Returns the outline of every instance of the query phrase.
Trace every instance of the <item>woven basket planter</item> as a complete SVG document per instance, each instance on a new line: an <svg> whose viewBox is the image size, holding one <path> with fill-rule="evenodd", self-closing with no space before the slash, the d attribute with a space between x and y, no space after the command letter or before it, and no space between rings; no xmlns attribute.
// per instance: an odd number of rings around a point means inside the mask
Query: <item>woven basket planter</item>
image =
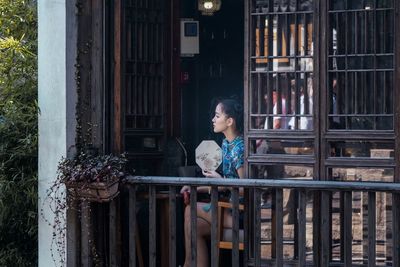
<svg viewBox="0 0 400 267"><path fill-rule="evenodd" d="M89 183L89 184L81 182L66 182L65 184L67 189L71 196L77 199L86 200L92 202L109 202L120 193L118 189L119 185L119 181L120 180L116 179L109 182L101 182Z"/></svg>

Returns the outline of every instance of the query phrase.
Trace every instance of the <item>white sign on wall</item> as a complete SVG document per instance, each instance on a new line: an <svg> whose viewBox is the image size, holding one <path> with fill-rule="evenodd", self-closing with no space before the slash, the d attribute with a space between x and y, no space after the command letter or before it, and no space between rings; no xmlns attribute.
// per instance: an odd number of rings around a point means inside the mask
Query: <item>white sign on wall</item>
<svg viewBox="0 0 400 267"><path fill-rule="evenodd" d="M184 18L185 19L181 19L181 56L184 57L192 57L196 54L199 54L199 22L192 19L188 19Z"/></svg>

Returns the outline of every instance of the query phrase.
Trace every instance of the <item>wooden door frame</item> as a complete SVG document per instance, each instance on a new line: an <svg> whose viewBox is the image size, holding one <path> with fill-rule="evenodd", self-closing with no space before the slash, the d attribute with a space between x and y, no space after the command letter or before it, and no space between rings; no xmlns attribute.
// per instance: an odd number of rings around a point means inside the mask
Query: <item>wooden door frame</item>
<svg viewBox="0 0 400 267"><path fill-rule="evenodd" d="M179 137L181 133L181 108L180 73L180 4L179 0L175 0L166 2L165 30L163 32L164 42L163 46L164 56L164 68L165 78L163 87L165 92L164 99L164 134L166 138L170 138ZM115 0L113 8L113 36L110 34L113 39L113 51L112 55L113 63L112 75L113 85L111 97L111 107L110 111L112 119L109 126L112 128L110 139L110 149L115 153L122 153L124 149L123 133L124 129L124 106L123 102L124 88L123 66L124 50L124 37L123 33L124 29L124 0Z"/></svg>

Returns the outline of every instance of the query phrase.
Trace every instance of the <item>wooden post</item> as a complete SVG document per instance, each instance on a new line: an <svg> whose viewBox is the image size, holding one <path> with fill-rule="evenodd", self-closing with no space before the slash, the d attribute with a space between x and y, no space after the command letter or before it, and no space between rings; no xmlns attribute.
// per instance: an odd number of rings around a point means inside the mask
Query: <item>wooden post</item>
<svg viewBox="0 0 400 267"><path fill-rule="evenodd" d="M375 267L376 265L376 193L374 192L369 192L368 195L368 267Z"/></svg>
<svg viewBox="0 0 400 267"><path fill-rule="evenodd" d="M129 266L132 267L136 267L136 238L137 238L136 234L138 234L136 231L137 226L136 215L136 187L130 186L129 187L129 197L128 204L129 212L128 210L129 232Z"/></svg>
<svg viewBox="0 0 400 267"><path fill-rule="evenodd" d="M195 267L197 266L197 188L191 185L190 190L190 211L191 219L190 217L191 235L191 262L190 266Z"/></svg>
<svg viewBox="0 0 400 267"><path fill-rule="evenodd" d="M231 199L232 197L232 206L233 204L232 211L232 262L232 266L235 267L239 267L239 189L235 186L232 190ZM220 215L223 216L223 214Z"/></svg>
<svg viewBox="0 0 400 267"><path fill-rule="evenodd" d="M176 266L176 236L177 238L176 228L176 187L170 186L169 189L169 242L169 266Z"/></svg>
<svg viewBox="0 0 400 267"><path fill-rule="evenodd" d="M94 245L93 241L92 226L91 221L90 206L90 202L83 200L81 203L81 266L84 267L90 267L92 263L92 257L91 250L93 245Z"/></svg>
<svg viewBox="0 0 400 267"><path fill-rule="evenodd" d="M154 185L150 185L152 186L149 186L149 266L151 267L155 267L156 265L157 254L156 245L156 190Z"/></svg>
<svg viewBox="0 0 400 267"><path fill-rule="evenodd" d="M307 212L306 208L307 202L307 192L304 190L300 190L298 196L299 194L299 202L298 223L298 232L297 234L298 238L297 242L298 260L298 265L301 266L305 266L306 264L306 218Z"/></svg>

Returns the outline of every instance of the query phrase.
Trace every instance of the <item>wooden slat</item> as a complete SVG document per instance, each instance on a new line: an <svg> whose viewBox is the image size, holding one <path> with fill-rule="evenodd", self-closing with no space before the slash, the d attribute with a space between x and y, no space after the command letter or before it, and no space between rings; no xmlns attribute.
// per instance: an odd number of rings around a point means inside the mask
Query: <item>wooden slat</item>
<svg viewBox="0 0 400 267"><path fill-rule="evenodd" d="M392 198L392 202L394 205L392 206L393 212L393 223L392 225L393 229L392 234L393 232L393 266L396 267L400 267L400 205L397 204L400 203L400 194L396 193L398 194L393 194Z"/></svg>
<svg viewBox="0 0 400 267"><path fill-rule="evenodd" d="M290 17L293 15L287 14L285 16L286 28L284 30L284 36L286 43L286 49L285 54L286 56L290 56L291 41L292 41L290 37ZM291 95L290 94L290 91L288 91L287 96ZM288 84L290 84L289 82Z"/></svg>
<svg viewBox="0 0 400 267"><path fill-rule="evenodd" d="M148 11L147 14L143 14L145 17L146 15L146 19L143 24L143 59L147 64L149 61L148 51L149 45L149 29L148 31L149 26L149 22L147 16L148 16ZM147 1L146 2L147 4Z"/></svg>
<svg viewBox="0 0 400 267"><path fill-rule="evenodd" d="M138 93L137 94L138 98L137 100L138 112L140 120L143 118L140 115L144 113L143 108L143 78L144 80L143 75L139 75L138 73L138 85L136 89ZM143 63L137 63L138 67L139 68L143 68Z"/></svg>
<svg viewBox="0 0 400 267"><path fill-rule="evenodd" d="M393 205L393 252L393 266L400 267L400 205ZM399 66L400 58L400 53L396 52L394 60L396 68L394 74L394 88L399 88L400 84L400 70ZM396 51L400 51L400 43L399 24L395 22L394 31L398 34L395 34L395 43L394 50ZM394 170L395 176L395 182L398 183L400 182L400 156L395 156L396 166ZM395 114L400 114L400 106L398 102L400 98L400 94L399 90L394 90L394 97L396 104L394 110ZM398 22L400 19L400 6L399 1L394 1L394 21ZM394 120L395 130L396 136L399 136L399 130L400 120L399 116L395 115ZM400 194L397 193L392 195L392 203L400 203ZM395 143L395 147L394 151L400 151L400 142L397 140Z"/></svg>
<svg viewBox="0 0 400 267"><path fill-rule="evenodd" d="M265 45L264 46L265 36L265 18L266 17L258 15L260 16L257 16L257 24L259 39L258 37L259 45L259 56L265 56L265 52L267 52L268 51L264 51Z"/></svg>
<svg viewBox="0 0 400 267"><path fill-rule="evenodd" d="M321 192L321 200L320 204L321 210L320 215L321 213L320 224L321 222L320 229L320 237L321 247L316 246L316 249L319 250L320 256L321 257L320 262L320 266L329 266L330 252L331 241L330 236L330 222L330 215L329 211L330 207L329 202L330 204L330 194L332 193L328 192L324 191L325 192Z"/></svg>
<svg viewBox="0 0 400 267"><path fill-rule="evenodd" d="M136 188L132 186L129 186L129 196L128 204L129 210L128 210L129 232L129 266L132 267L136 267L136 226L137 228L136 221Z"/></svg>
<svg viewBox="0 0 400 267"><path fill-rule="evenodd" d="M374 192L369 192L368 195L368 267L375 267L376 265L376 212L376 193Z"/></svg>
<svg viewBox="0 0 400 267"><path fill-rule="evenodd" d="M343 237L344 229L345 225L344 220L344 211L345 213L343 206L344 208L344 192L340 192L340 230L341 235L340 244L340 255L342 262L344 259L344 244L345 240ZM332 205L333 204L330 204L330 208Z"/></svg>
<svg viewBox="0 0 400 267"><path fill-rule="evenodd" d="M104 82L103 77L105 77L103 70L104 65L103 62L104 49L103 42L103 38L105 34L103 27L104 1L91 1L92 5L92 34L93 32L92 40L91 69L90 73L91 81L91 108L92 138L92 142L95 147L101 148L103 144L103 126L102 128L104 113L103 114L104 89Z"/></svg>
<svg viewBox="0 0 400 267"><path fill-rule="evenodd" d="M233 246L231 241L223 241L219 242L219 247L222 249L228 249L233 250ZM244 245L243 243L239 243L238 249L240 250L244 250ZM239 264L238 262L237 264Z"/></svg>
<svg viewBox="0 0 400 267"><path fill-rule="evenodd" d="M94 25L92 25L93 13L91 1L80 2L79 15L74 14L73 16L76 20L78 37L77 41L75 45L77 49L77 54L75 60L76 64L73 68L77 71L75 74L75 85L68 85L72 88L75 88L77 95L76 112L76 116L79 117L76 138L76 142L79 151L79 146L82 146L86 143L91 141L93 135L95 135L96 129L93 129L94 131L92 136L87 135L88 132L92 132L92 126L95 122L95 115L97 118L98 114L91 113L91 108L92 102L96 99L92 99L92 75L97 75L92 72L92 64L96 63L92 61L93 47L93 37ZM75 105L72 102L67 104L67 106Z"/></svg>
<svg viewBox="0 0 400 267"><path fill-rule="evenodd" d="M321 231L316 230L316 229L320 229L321 223L321 215L320 217L321 209L321 193L316 191L312 191L313 193L313 227L313 235L312 239L313 245L313 258L312 258L314 262L317 266L321 266L320 261L321 263L320 247L321 249Z"/></svg>
<svg viewBox="0 0 400 267"><path fill-rule="evenodd" d="M250 243L249 238L250 234L249 230L250 220L251 213L248 211L252 208L250 208L250 194L248 189L244 189L244 207L246 207L243 212L243 225L244 231L243 250L243 260L242 264L247 267L249 265L247 265L249 257ZM244 248L245 246L246 248L245 250Z"/></svg>
<svg viewBox="0 0 400 267"><path fill-rule="evenodd" d="M282 39L282 16L284 15L280 14L277 14L274 16L277 22L276 26L275 24L277 30L276 31L277 36L276 41L276 54L270 54L270 56L282 56L282 46L283 48ZM280 89L279 87L276 89ZM268 32L271 33L273 32ZM278 76L279 78L279 75ZM279 111L278 112L279 114Z"/></svg>
<svg viewBox="0 0 400 267"><path fill-rule="evenodd" d="M91 265L91 252L93 241L93 235L90 234L92 229L91 225L90 210L90 202L83 200L81 203L81 266L84 267L90 267Z"/></svg>
<svg viewBox="0 0 400 267"><path fill-rule="evenodd" d="M220 242L219 243L219 247L223 249L233 249L233 246L231 241L222 241ZM244 245L241 243L239 243L239 250L243 250L244 249ZM238 262L237 264L239 264Z"/></svg>
<svg viewBox="0 0 400 267"><path fill-rule="evenodd" d="M241 187L258 188L295 188L313 190L336 191L363 191L386 192L400 192L400 183L374 182L353 182L327 181L310 180L276 179L226 179L222 178L204 179L181 177L172 180L171 177L163 176L129 176L124 180L128 183L133 184L152 184L175 185L209 186Z"/></svg>
<svg viewBox="0 0 400 267"><path fill-rule="evenodd" d="M114 70L114 101L113 105L114 123L114 139L113 148L115 153L119 153L122 152L122 102L121 98L122 86L122 61L121 57L122 53L121 48L122 50L122 37L121 33L122 23L122 5L121 0L116 0L114 4L114 54L114 63L115 61Z"/></svg>
<svg viewBox="0 0 400 267"><path fill-rule="evenodd" d="M343 209L344 213L344 218L343 223L344 225L343 230L343 234L344 256L343 261L345 266L351 266L352 262L352 193L351 191L347 191L345 192L344 193L344 205Z"/></svg>
<svg viewBox="0 0 400 267"><path fill-rule="evenodd" d="M298 223L298 234L297 232L298 239L297 243L298 259L298 266L305 266L306 262L306 218L307 210L306 212L307 197L307 193L305 190L301 190L298 192L299 198Z"/></svg>
<svg viewBox="0 0 400 267"><path fill-rule="evenodd" d="M157 252L156 247L156 187L154 186L149 186L149 266L151 267L155 267L156 265Z"/></svg>
<svg viewBox="0 0 400 267"><path fill-rule="evenodd" d="M275 188L272 192L272 201L271 220L271 245L272 243L271 251L271 255L273 260L276 260L276 242L277 244L276 237L276 222L277 224L276 215L276 190Z"/></svg>
<svg viewBox="0 0 400 267"><path fill-rule="evenodd" d="M303 23L304 28L303 32L304 36L303 42L304 50L304 55L308 55L307 54L309 48L308 43L308 23L309 19L307 18L311 15L307 14L304 14L304 25ZM304 83L305 86L308 83ZM309 101L305 101L306 103ZM305 91L307 91L306 89Z"/></svg>
<svg viewBox="0 0 400 267"><path fill-rule="evenodd" d="M108 241L106 235L100 235L97 233L103 233L106 225L106 221L105 218L107 218L106 213L106 206L108 205L104 205L100 203L92 203L92 216L95 223L93 227L93 232L95 233L94 238L95 236L95 246L98 259L102 259L106 258L106 254L103 248L107 247L106 242Z"/></svg>
<svg viewBox="0 0 400 267"><path fill-rule="evenodd" d="M120 266L118 265L117 254L117 247L118 249L117 242L117 201L118 200L114 199L110 202L109 207L109 211L110 209L109 216L109 260L110 258L109 266L113 267Z"/></svg>
<svg viewBox="0 0 400 267"><path fill-rule="evenodd" d="M195 267L197 266L197 191L196 187L192 186L190 188L190 211L191 217L190 221L191 231L191 262L190 266Z"/></svg>
<svg viewBox="0 0 400 267"><path fill-rule="evenodd" d="M218 208L217 210L218 202L218 189L217 187L213 187L211 193L211 267L218 267L219 263L219 255L218 242L219 238L218 233Z"/></svg>
<svg viewBox="0 0 400 267"><path fill-rule="evenodd" d="M79 224L80 222L78 209L78 201L74 199L75 200L66 200L70 201L69 206L70 207L67 211L67 241L68 239L67 246L67 258L66 258L68 266L80 266L79 261L80 243L79 236L80 238L80 231L79 233L80 228Z"/></svg>
<svg viewBox="0 0 400 267"><path fill-rule="evenodd" d="M275 192L275 208L274 212L275 220L275 256L276 266L281 267L283 266L283 190L281 189L276 189Z"/></svg>
<svg viewBox="0 0 400 267"><path fill-rule="evenodd" d="M169 190L169 266L176 266L176 237L177 239L176 232L176 188L170 185Z"/></svg>
<svg viewBox="0 0 400 267"><path fill-rule="evenodd" d="M158 266L162 267L166 267L171 266L169 263L170 258L169 257L170 251L169 251L171 239L170 238L170 226L175 228L174 224L176 223L175 219L171 225L169 222L171 218L172 221L172 217L169 211L169 205L170 191L168 194L164 193L159 193L156 195L157 201L157 220L159 227L157 231L159 234L157 238L157 246L159 249L158 258L162 260ZM171 196L175 198L175 195ZM175 235L174 238L175 240ZM175 218L175 214L174 215Z"/></svg>
<svg viewBox="0 0 400 267"><path fill-rule="evenodd" d="M218 206L225 208L232 208L232 204L228 202L224 202L220 201L222 202L218 202ZM239 204L239 206L238 204L239 210L243 210L244 209L244 205L243 204Z"/></svg>
<svg viewBox="0 0 400 267"><path fill-rule="evenodd" d="M239 189L234 187L231 191L232 195L231 196L233 206L232 211L232 224L233 222L232 229L232 266L235 267L239 267Z"/></svg>
<svg viewBox="0 0 400 267"><path fill-rule="evenodd" d="M243 66L244 74L243 80L244 96L244 136L245 140L249 140L247 138L249 121L249 117L247 111L252 100L249 96L250 94L249 78L251 59L252 47L254 47L253 37L250 28L251 24L250 13L252 1L244 1L244 40L250 40L244 42ZM244 211L244 243L247 249L243 252L243 258L244 264L242 265L247 267L247 261L249 257L250 242L249 239L249 228L250 215L249 213L250 205L246 205L248 209ZM244 189L245 203L249 204L250 201L249 190ZM244 164L244 172L246 177L249 177L249 164ZM246 159L249 153L248 149L245 149L245 157Z"/></svg>
<svg viewBox="0 0 400 267"><path fill-rule="evenodd" d="M254 255L255 267L260 267L261 265L261 190L257 188L257 189L254 190L254 238Z"/></svg>
<svg viewBox="0 0 400 267"><path fill-rule="evenodd" d="M320 227L314 227L314 234L319 231L322 241L314 243L314 248L319 251L321 256L320 263L314 263L320 266L329 266L331 245L331 228L330 201L331 195L330 191L322 191L321 196L320 206L321 216ZM343 246L343 266L351 266L352 262L352 192L348 190L342 193L343 199L341 207L343 208L343 228L342 232ZM298 262L299 266L304 266L305 262L305 248L306 238L305 234L306 224L306 191L304 187L303 189L299 191L298 238L298 245L299 257ZM279 210L282 210L283 195L282 190L278 188L274 202L275 207L274 222L275 246L274 263L278 266L283 266L283 260L278 257L283 245L282 238L282 229L278 229L283 226L282 219L282 215L279 215ZM368 199L368 229L367 227L369 241L368 252L368 258L376 257L375 246L376 241L374 236L376 220L374 212L376 207L374 198L375 192L370 192ZM258 256L260 255L261 233L260 209L254 208L255 215L249 222L254 223L253 228L255 232L253 245L255 249L250 257L255 259L248 259L248 264L257 266ZM395 254L399 247L396 237L396 222L398 219L397 214L397 207L393 206L393 253L387 256L393 255L393 262L395 262L396 256ZM260 189L256 188L253 201L257 207L260 207ZM189 180L180 177L178 183L183 183ZM214 201L216 201L216 186L213 187ZM368 261L368 266L374 266L375 263ZM193 206L192 214L196 213L196 206ZM197 219L196 215L192 220L192 225L196 223L193 219ZM191 229L194 234L197 230L196 227ZM310 183L316 184L319 181L310 181ZM350 187L354 186L349 183L344 183ZM233 248L233 246L226 243L227 247ZM376 183L378 189L381 183ZM393 199L393 203L396 203L397 199ZM214 267L218 263L214 260ZM208 183L208 181L203 181L203 183ZM192 188L192 193L196 190ZM192 204L194 200L192 194ZM317 214L313 210L313 215ZM193 251L195 255L197 249ZM369 191L373 188L367 188ZM279 217L281 217L280 222L279 224ZM197 242L193 243L194 247ZM254 186L250 182L250 186ZM259 181L260 185L263 182ZM195 199L198 199L196 194Z"/></svg>

